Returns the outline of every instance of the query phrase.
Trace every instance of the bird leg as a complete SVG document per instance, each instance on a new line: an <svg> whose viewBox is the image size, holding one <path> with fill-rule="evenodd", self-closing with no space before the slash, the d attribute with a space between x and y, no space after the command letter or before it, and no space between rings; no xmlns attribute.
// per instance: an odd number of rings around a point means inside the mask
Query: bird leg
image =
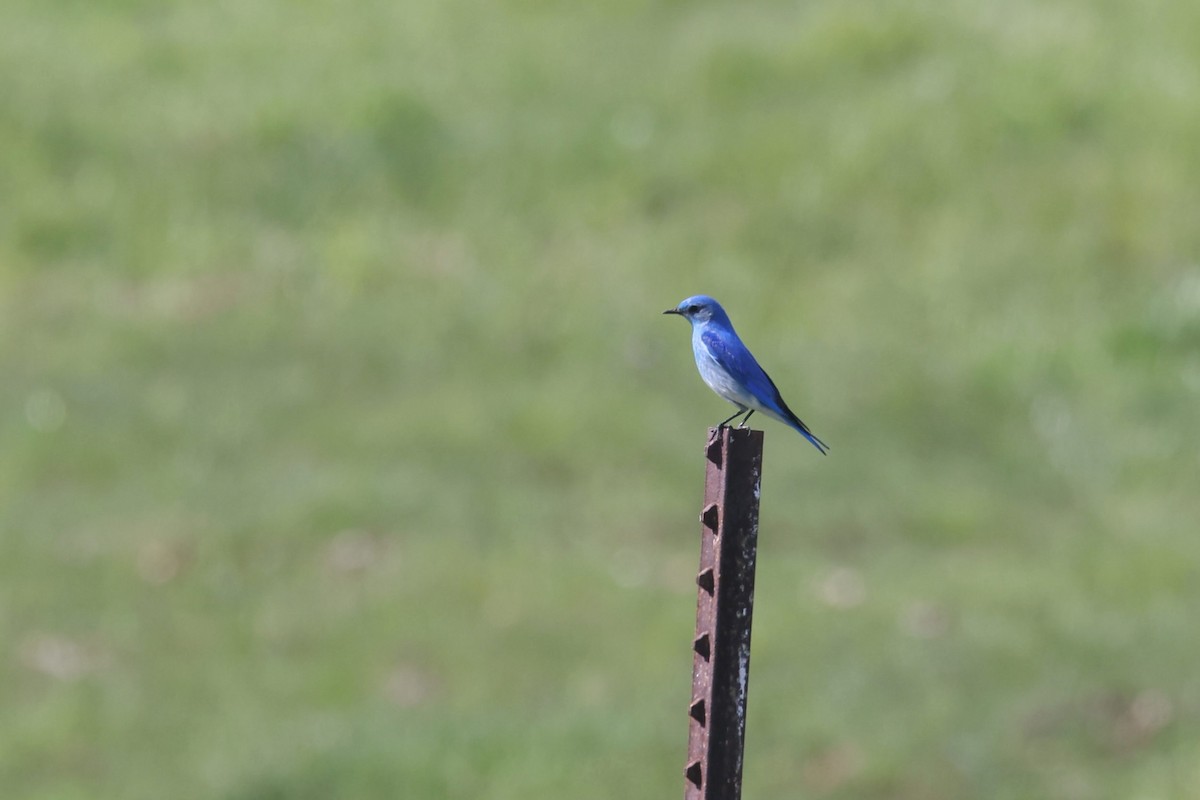
<svg viewBox="0 0 1200 800"><path fill-rule="evenodd" d="M738 426L739 429L744 429L747 425L749 419L753 414L755 409L750 409L749 411Z"/></svg>
<svg viewBox="0 0 1200 800"><path fill-rule="evenodd" d="M739 410L729 417L718 424L718 428L724 427L734 419L746 413L747 409L743 407L744 408L739 408Z"/></svg>

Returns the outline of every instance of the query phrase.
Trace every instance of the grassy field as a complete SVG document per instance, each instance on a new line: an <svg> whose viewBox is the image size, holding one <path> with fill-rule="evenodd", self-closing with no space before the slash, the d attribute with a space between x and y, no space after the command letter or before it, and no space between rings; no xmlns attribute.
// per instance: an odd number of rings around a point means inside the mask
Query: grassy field
<svg viewBox="0 0 1200 800"><path fill-rule="evenodd" d="M500 2L9 2L0 13L0 794L5 800L654 799L682 794L704 430L730 411L695 376L685 324L658 313L693 292L717 295L795 409L834 450L825 459L787 428L768 422L745 787L746 798L1188 800L1200 795L1200 3L1173 2Z"/></svg>

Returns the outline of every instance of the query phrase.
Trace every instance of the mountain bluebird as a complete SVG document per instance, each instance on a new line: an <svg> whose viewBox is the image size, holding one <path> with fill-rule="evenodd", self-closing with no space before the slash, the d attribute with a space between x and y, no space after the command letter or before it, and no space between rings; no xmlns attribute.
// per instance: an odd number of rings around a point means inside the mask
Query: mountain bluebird
<svg viewBox="0 0 1200 800"><path fill-rule="evenodd" d="M676 307L662 313L681 315L691 323L694 357L701 377L714 392L737 407L738 411L717 426L722 427L745 413L739 427L744 427L752 414L759 411L795 429L824 454L828 448L787 406L775 385L737 335L725 311L715 299L701 294L684 300Z"/></svg>

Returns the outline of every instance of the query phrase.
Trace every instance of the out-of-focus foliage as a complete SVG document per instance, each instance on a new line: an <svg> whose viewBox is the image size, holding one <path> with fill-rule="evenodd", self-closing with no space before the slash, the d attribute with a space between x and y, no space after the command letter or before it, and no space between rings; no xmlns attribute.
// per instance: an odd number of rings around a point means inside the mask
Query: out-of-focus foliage
<svg viewBox="0 0 1200 800"><path fill-rule="evenodd" d="M456 2L8 2L0 14L0 795L43 800L660 798L681 792L704 429L729 412L694 376L685 325L658 312L696 291L717 295L795 409L834 450L824 459L791 431L768 422L745 795L750 798L1197 798L1200 780L1200 4L1151 2L470 3Z"/></svg>

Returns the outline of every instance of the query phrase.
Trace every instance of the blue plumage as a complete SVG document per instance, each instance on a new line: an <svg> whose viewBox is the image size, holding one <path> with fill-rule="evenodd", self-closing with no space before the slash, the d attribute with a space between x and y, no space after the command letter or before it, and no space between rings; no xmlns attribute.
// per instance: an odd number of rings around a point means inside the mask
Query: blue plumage
<svg viewBox="0 0 1200 800"><path fill-rule="evenodd" d="M681 315L692 324L692 342L696 365L703 380L713 391L740 410L719 425L724 425L745 414L739 427L744 427L752 414L759 411L795 429L823 454L829 449L787 406L778 389L737 335L725 311L717 301L705 294L684 299L678 306L662 313Z"/></svg>

